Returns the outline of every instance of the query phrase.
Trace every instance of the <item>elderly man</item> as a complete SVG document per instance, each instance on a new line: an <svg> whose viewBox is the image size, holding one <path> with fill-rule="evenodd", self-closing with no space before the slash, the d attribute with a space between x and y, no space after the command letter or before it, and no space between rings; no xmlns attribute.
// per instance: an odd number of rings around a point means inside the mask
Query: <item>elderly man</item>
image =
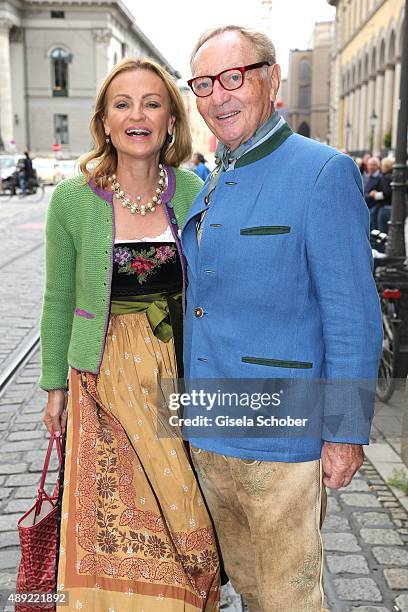
<svg viewBox="0 0 408 612"><path fill-rule="evenodd" d="M249 379L348 380L376 378L381 348L381 326L379 302L372 276L371 252L368 239L368 212L362 194L361 176L355 163L345 154L293 133L274 107L281 77L272 42L265 35L231 25L202 35L193 52L190 86L197 97L197 108L220 143L217 152L218 163L187 215L182 235L189 276L185 329L185 374L190 379ZM319 522L323 513L323 485L334 488L346 486L363 462L363 445L368 443L372 405L370 397L366 421L347 400L341 408L336 392L324 405L325 417L321 434L308 436L230 437L220 434L190 438L192 455L218 535L226 570L235 588L242 594L251 612L279 612L322 611L323 600L321 583L322 551ZM328 426L344 410L335 427Z"/></svg>
<svg viewBox="0 0 408 612"><path fill-rule="evenodd" d="M370 210L370 225L371 229L378 229L378 210L377 203L372 194L373 191L380 191L381 174L380 171L380 161L375 157L370 157L367 162L367 170L363 175L363 192L366 203Z"/></svg>

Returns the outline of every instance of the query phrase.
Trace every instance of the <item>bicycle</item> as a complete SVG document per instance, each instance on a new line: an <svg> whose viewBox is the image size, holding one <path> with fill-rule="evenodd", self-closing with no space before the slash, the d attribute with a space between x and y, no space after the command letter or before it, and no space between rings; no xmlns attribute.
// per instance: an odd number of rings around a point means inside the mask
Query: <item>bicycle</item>
<svg viewBox="0 0 408 612"><path fill-rule="evenodd" d="M376 389L376 396L385 403L390 400L396 388L399 379L405 379L408 373L408 320L404 319L401 315L408 312L408 267L404 257L389 257L378 253L374 260L374 271L375 279L380 298L383 328L383 345ZM375 230L371 234L371 246L385 246L388 236Z"/></svg>
<svg viewBox="0 0 408 612"><path fill-rule="evenodd" d="M20 191L18 177L13 175L7 181L3 181L2 188L0 194L3 202L9 202L12 197L18 196L19 198L28 197L30 198L29 202L40 202L43 198L45 194L45 185L38 179L36 174L30 177L27 181L25 192L24 194Z"/></svg>

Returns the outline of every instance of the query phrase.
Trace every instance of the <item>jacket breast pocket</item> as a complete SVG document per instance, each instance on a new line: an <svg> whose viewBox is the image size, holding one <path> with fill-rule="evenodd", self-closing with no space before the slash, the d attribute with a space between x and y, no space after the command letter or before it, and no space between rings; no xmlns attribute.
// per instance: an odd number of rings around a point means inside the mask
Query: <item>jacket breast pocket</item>
<svg viewBox="0 0 408 612"><path fill-rule="evenodd" d="M275 235L282 234L289 234L291 230L291 226L254 226L256 227L242 228L240 230L240 235L247 236Z"/></svg>

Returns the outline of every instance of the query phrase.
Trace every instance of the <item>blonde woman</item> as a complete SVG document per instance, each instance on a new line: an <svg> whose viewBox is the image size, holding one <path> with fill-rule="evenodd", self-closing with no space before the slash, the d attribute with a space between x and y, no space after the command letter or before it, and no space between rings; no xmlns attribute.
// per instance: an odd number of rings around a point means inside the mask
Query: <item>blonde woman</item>
<svg viewBox="0 0 408 612"><path fill-rule="evenodd" d="M46 286L41 328L42 354L41 387L49 392L44 421L50 432L66 431L65 464L58 553L57 589L70 592L69 609L75 610L167 612L214 610L218 607L219 565L211 524L181 438L157 435L157 381L161 378L176 378L181 375L180 328L184 265L177 233L202 182L192 173L178 166L191 155L191 139L182 100L173 79L162 67L148 59L125 59L114 67L99 91L90 129L96 146L81 162L82 176L64 181L56 188L49 207L46 231ZM66 412L66 383L69 365L69 389Z"/></svg>

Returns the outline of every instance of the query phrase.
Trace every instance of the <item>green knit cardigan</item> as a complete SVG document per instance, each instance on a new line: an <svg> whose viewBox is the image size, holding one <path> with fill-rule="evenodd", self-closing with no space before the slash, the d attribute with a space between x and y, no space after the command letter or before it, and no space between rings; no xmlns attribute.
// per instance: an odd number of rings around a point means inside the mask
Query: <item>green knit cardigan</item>
<svg viewBox="0 0 408 612"><path fill-rule="evenodd" d="M109 307L113 260L114 230L112 205L94 192L81 176L65 180L56 187L48 208L46 226L46 270L45 289L41 325L41 347L42 369L39 386L46 390L66 388L69 365L79 370L98 373L104 346ZM202 187L202 180L188 170L173 168L176 178L176 189L171 201L180 229L193 200Z"/></svg>

